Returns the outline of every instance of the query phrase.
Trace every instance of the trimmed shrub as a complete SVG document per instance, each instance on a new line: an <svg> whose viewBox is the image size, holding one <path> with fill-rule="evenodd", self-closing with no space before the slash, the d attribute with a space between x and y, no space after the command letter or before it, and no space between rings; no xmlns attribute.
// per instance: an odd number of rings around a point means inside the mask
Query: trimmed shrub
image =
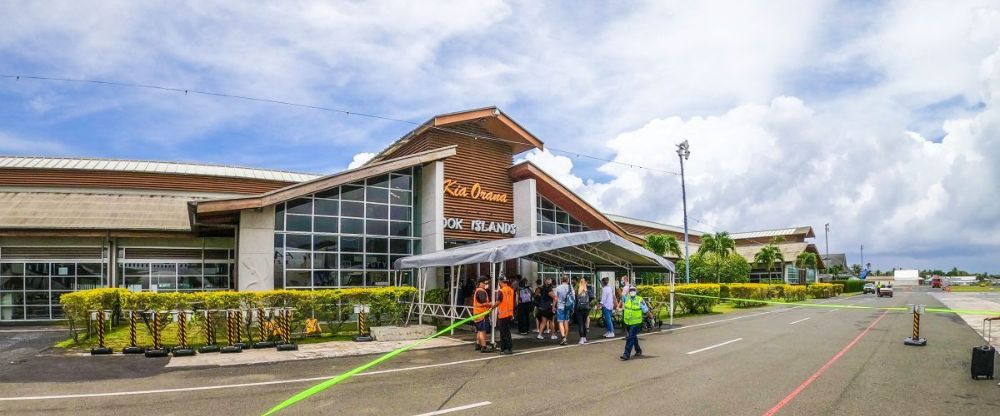
<svg viewBox="0 0 1000 416"><path fill-rule="evenodd" d="M797 285L785 285L783 295L783 300L790 302L802 301L806 300L807 294L807 289L805 286Z"/></svg>
<svg viewBox="0 0 1000 416"><path fill-rule="evenodd" d="M842 284L837 283L833 283L833 292L835 296L838 296L843 293L844 289L844 285Z"/></svg>
<svg viewBox="0 0 1000 416"><path fill-rule="evenodd" d="M835 284L843 284L843 289L842 293L847 293L862 292L865 281L863 280L834 280L830 283Z"/></svg>
<svg viewBox="0 0 1000 416"><path fill-rule="evenodd" d="M729 290L732 298L737 299L744 299L742 300L733 300L734 306L741 308L766 305L764 303L748 301L751 299L756 300L767 300L770 294L768 285L764 284L744 283L735 283L730 285Z"/></svg>
<svg viewBox="0 0 1000 416"><path fill-rule="evenodd" d="M819 299L825 299L834 296L834 285L829 283L815 283L807 286L807 291L808 295L814 298Z"/></svg>
<svg viewBox="0 0 1000 416"><path fill-rule="evenodd" d="M67 318L72 336L74 341L78 340L79 330L81 325L85 327L88 335L90 334L90 312L96 310L111 310L115 316L120 315L121 306L120 299L122 295L128 293L127 289L111 288L100 288L63 294L60 298L60 303Z"/></svg>
<svg viewBox="0 0 1000 416"><path fill-rule="evenodd" d="M682 312L697 314L700 313L710 313L714 305L719 302L720 288L718 284L682 284L675 285L675 306ZM669 302L669 285L640 285L637 288L640 295L653 301L660 302ZM689 294L698 295L698 297L676 295L677 294Z"/></svg>

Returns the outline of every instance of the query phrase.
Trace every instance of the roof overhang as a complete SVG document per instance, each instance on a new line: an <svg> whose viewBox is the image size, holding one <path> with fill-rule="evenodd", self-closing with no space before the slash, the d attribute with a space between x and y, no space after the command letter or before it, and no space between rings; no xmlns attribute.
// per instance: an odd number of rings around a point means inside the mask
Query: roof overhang
<svg viewBox="0 0 1000 416"><path fill-rule="evenodd" d="M673 263L640 246L606 230L596 230L583 232L504 239L468 245L431 253L406 257L395 261L394 269L453 266L488 262L496 263L517 259L524 259L559 268L576 268L592 270L640 270L666 272L674 272Z"/></svg>
<svg viewBox="0 0 1000 416"><path fill-rule="evenodd" d="M375 163L390 157L399 149L413 139L430 130L449 131L449 127L467 123L475 123L512 147L514 155L534 148L543 149L544 143L496 107L486 107L477 109L438 115L425 122L396 141L373 157L367 164ZM471 134L462 131L461 134Z"/></svg>
<svg viewBox="0 0 1000 416"><path fill-rule="evenodd" d="M535 178L538 192L543 196L550 200L592 229L606 229L637 244L645 244L645 239L628 232L555 179L550 176L531 162L525 161L511 167L508 171L512 180L517 181Z"/></svg>
<svg viewBox="0 0 1000 416"><path fill-rule="evenodd" d="M220 199L197 202L196 213L201 214L237 211L245 209L261 208L324 190L329 188L397 170L441 160L456 154L456 146L447 146L393 159L389 159L305 182L295 184L259 195L252 196Z"/></svg>

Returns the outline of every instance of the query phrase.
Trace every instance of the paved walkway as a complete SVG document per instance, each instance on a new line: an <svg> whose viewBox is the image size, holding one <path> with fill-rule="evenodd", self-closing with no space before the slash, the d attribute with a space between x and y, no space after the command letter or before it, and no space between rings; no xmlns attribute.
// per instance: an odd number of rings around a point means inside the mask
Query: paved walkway
<svg viewBox="0 0 1000 416"><path fill-rule="evenodd" d="M240 353L222 354L218 353L200 354L190 357L172 357L166 367L191 367L214 366L227 366L322 358L331 358L385 353L407 345L414 341L354 342L334 341L330 342L299 345L299 351L278 351L274 348L262 349L248 349ZM470 342L448 337L441 337L433 339L414 348L423 349L446 347L469 344Z"/></svg>
<svg viewBox="0 0 1000 416"><path fill-rule="evenodd" d="M936 292L929 292L934 297L949 308L959 310L977 310L998 311L997 316L1000 316L1000 294L987 292L983 293L971 292ZM983 315L963 314L958 314L972 329L985 339L986 334L983 333L983 319L987 317ZM993 328L989 342L996 347L1000 347L1000 321L993 321Z"/></svg>

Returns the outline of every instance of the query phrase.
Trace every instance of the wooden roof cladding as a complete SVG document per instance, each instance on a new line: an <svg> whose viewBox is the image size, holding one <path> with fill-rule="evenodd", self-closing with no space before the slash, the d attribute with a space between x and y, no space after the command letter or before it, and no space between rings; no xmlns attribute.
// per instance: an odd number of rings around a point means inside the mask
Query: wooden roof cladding
<svg viewBox="0 0 1000 416"><path fill-rule="evenodd" d="M445 192L444 197L444 214L446 218L465 218L467 224L473 220L480 220L507 223L513 223L513 185L507 172L513 160L512 150L508 143L492 140L474 139L470 137L445 131L428 131L421 139L413 142L427 142L429 146L457 145L457 154L444 162L445 181L452 180L462 187L471 187L476 183L480 184L483 191L507 195L507 202L501 202L453 196ZM480 240L490 240L512 237L508 235L472 231L468 225L462 230L445 229L445 239Z"/></svg>
<svg viewBox="0 0 1000 416"><path fill-rule="evenodd" d="M298 183L258 195L243 197L201 201L197 203L197 214L237 211L244 209L260 208L324 190L336 186L353 182L378 175L447 158L456 154L455 145L421 152L410 155L387 160L315 179L311 181Z"/></svg>
<svg viewBox="0 0 1000 416"><path fill-rule="evenodd" d="M509 168L508 172L511 179L517 181L532 178L536 180L537 192L554 203L591 229L602 229L610 231L637 244L643 245L645 242L642 238L632 234L613 221L608 218L570 190L530 162L523 162Z"/></svg>
<svg viewBox="0 0 1000 416"><path fill-rule="evenodd" d="M491 137L495 140L506 143L511 149L514 155L534 148L542 149L544 145L542 141L529 132L495 106L476 109L438 115L425 122L383 150L367 163L371 164L392 157L396 156L413 141L429 131L448 132L475 138L476 133L455 129L455 125L474 124L482 129L481 137Z"/></svg>
<svg viewBox="0 0 1000 416"><path fill-rule="evenodd" d="M629 233L643 237L654 234L662 234L674 236L678 241L683 242L684 238L683 232L679 233L675 231L649 227L621 222L615 222L621 227ZM700 241L700 237L689 232L688 235L689 242L692 242L696 243Z"/></svg>
<svg viewBox="0 0 1000 416"><path fill-rule="evenodd" d="M0 168L0 186L39 187L68 187L114 189L133 189L241 194L258 194L289 186L289 182L245 178L182 174L64 169Z"/></svg>

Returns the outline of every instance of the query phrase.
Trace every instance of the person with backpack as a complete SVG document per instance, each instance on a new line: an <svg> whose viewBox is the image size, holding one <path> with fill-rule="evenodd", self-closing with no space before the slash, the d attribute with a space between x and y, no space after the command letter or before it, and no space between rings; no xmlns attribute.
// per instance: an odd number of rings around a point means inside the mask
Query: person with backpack
<svg viewBox="0 0 1000 416"><path fill-rule="evenodd" d="M623 355L619 358L623 361L629 360L633 349L635 350L635 356L642 356L642 350L638 341L638 334L642 328L643 318L649 310L642 297L637 295L637 290L635 286L629 286L628 294L623 300L623 322L627 329L627 333L625 349Z"/></svg>
<svg viewBox="0 0 1000 416"><path fill-rule="evenodd" d="M545 283L538 288L538 293L536 299L536 314L538 329L537 339L542 340L547 328L552 334L552 340L558 339L552 327L553 318L555 317L556 305L556 299L553 291L551 279L546 279Z"/></svg>
<svg viewBox="0 0 1000 416"><path fill-rule="evenodd" d="M574 310L576 299L574 291L570 285L568 276L564 275L561 278L561 283L555 290L555 294L557 302L556 307L556 319L560 334L562 338L560 345L566 345L569 331L569 322Z"/></svg>
<svg viewBox="0 0 1000 416"><path fill-rule="evenodd" d="M590 303L594 297L588 286L586 279L581 278L579 281L575 295L576 295L575 320L578 326L578 333L580 337L579 344L586 344L589 324Z"/></svg>
<svg viewBox="0 0 1000 416"><path fill-rule="evenodd" d="M534 297L527 279L523 278L519 275L514 277L519 280L519 286L517 290L516 303L516 314L518 326L518 333L521 335L528 335L530 331L531 312L534 307Z"/></svg>

